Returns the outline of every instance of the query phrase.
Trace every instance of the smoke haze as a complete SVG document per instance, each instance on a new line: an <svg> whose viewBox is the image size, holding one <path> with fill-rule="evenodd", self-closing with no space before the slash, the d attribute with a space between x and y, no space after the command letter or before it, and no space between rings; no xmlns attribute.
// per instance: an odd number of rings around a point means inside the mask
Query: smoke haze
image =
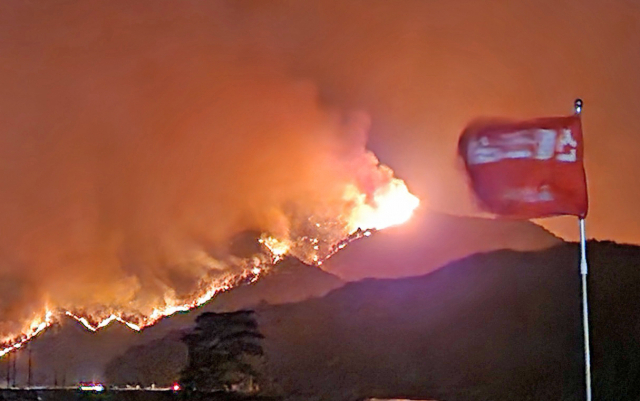
<svg viewBox="0 0 640 401"><path fill-rule="evenodd" d="M222 2L156 3L149 8L127 2L54 2L37 4L4 4L2 38L3 43L0 110L0 225L0 265L2 333L9 333L46 306L91 312L103 308L148 314L168 297L185 296L198 289L199 280L226 275L231 268L225 246L234 235L251 229L280 238L320 237L334 243L345 235L345 220L354 204L344 196L347 186L368 194L392 178L389 169L378 167L377 159L365 149L370 118L362 112L342 112L323 103L314 82L291 76L269 53L257 48L253 42L261 28L239 31L236 21L239 10Z"/></svg>
<svg viewBox="0 0 640 401"><path fill-rule="evenodd" d="M591 202L588 230L592 236L630 242L640 242L634 221L640 218L636 130L640 125L635 109L640 99L638 2L619 1L613 5L594 1L542 0L522 4L506 0L414 1L194 1L172 2L130 1L61 1L0 3L0 315L5 323L0 332L15 328L9 324L42 310L43 305L70 307L115 304L133 311L161 301L167 290L187 294L202 276L222 274L229 268L223 259L225 240L243 230L268 231L280 237L307 235L309 228L345 214L344 185L352 183L366 193L390 176L365 149L370 125L369 147L436 210L467 214L475 211L464 177L455 165L455 148L460 131L468 121L482 115L524 118L570 113L574 97L584 97L585 155ZM543 223L566 238L577 237L574 219L548 219Z"/></svg>

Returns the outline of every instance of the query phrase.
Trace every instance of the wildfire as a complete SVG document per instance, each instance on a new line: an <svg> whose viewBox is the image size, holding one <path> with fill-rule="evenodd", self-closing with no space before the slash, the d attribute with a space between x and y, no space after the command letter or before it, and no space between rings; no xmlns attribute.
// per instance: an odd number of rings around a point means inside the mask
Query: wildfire
<svg viewBox="0 0 640 401"><path fill-rule="evenodd" d="M9 343L10 345L0 350L0 357L5 355L10 352L20 348L30 340L34 338L54 323L54 316L52 311L46 310L44 316L35 318L32 322L29 323L29 327L24 331L22 335L17 338L4 339L4 343Z"/></svg>
<svg viewBox="0 0 640 401"><path fill-rule="evenodd" d="M294 238L279 238L266 234L262 235L259 242L267 248L274 264L287 255L292 255L306 263L318 265L352 241L371 234L371 232L402 224L410 219L415 209L419 206L420 200L414 195L410 193L406 185L402 180L391 177L386 184L379 187L371 194L362 193L356 184L347 185L344 191L343 199L348 206L348 212L341 216L338 222L319 222L309 221L303 232L314 232L313 235L301 235Z"/></svg>
<svg viewBox="0 0 640 401"><path fill-rule="evenodd" d="M262 234L259 240L259 242L265 246L269 250L271 254L273 263L275 263L282 259L291 249L291 244L287 241L282 241L270 236L266 234Z"/></svg>
<svg viewBox="0 0 640 401"><path fill-rule="evenodd" d="M353 186L349 186L345 192L345 199L349 201L356 202L348 222L349 235L357 230L375 229L378 230L402 224L409 220L415 209L419 206L420 200L414 195L410 193L405 183L401 180L393 177L388 184L379 188L374 192L370 201L367 200L367 196L361 193Z"/></svg>
<svg viewBox="0 0 640 401"><path fill-rule="evenodd" d="M65 315L72 318L84 326L87 330L95 332L115 322L122 323L131 330L140 331L146 327L155 324L158 320L176 313L186 311L202 305L212 299L216 294L230 289L243 282L254 283L264 270L254 267L238 275L228 276L221 280L210 284L191 301L186 302L177 300L169 301L165 307L154 309L150 315L126 318L119 314L111 314L106 317L94 319L68 310L51 311L47 310L44 316L35 318L21 335L16 338L5 338L3 342L10 345L0 349L0 357L20 348L26 343L57 322Z"/></svg>
<svg viewBox="0 0 640 401"><path fill-rule="evenodd" d="M304 235L293 239L289 238L281 239L265 233L258 240L268 251L268 259L239 262L243 267L239 273L232 274L201 284L201 290L186 299L179 299L168 296L163 306L152 309L150 313L126 315L120 312L113 312L93 314L62 309L54 310L46 309L44 315L34 318L20 336L3 339L4 348L0 349L0 357L19 348L54 324L60 321L61 316L68 316L84 326L87 330L95 332L116 321L135 331L140 331L161 319L179 312L184 312L205 304L217 294L241 284L255 282L268 267L273 265L288 255L292 255L306 262L318 265L352 241L371 235L372 231L379 230L404 223L410 218L420 202L418 198L410 192L402 180L391 177L385 184L380 186L371 194L366 194L360 191L357 185L349 185L345 188L343 199L349 205L347 213L339 217L338 221L320 222L310 219Z"/></svg>
<svg viewBox="0 0 640 401"><path fill-rule="evenodd" d="M124 324L131 329L135 331L140 331L142 327L138 325L131 322L125 320L119 316L112 314L108 317L100 321L96 324L92 325L87 318L75 314L69 311L65 311L64 314L74 319L81 324L88 330L95 332L100 329L107 326L113 322L113 321L117 321Z"/></svg>

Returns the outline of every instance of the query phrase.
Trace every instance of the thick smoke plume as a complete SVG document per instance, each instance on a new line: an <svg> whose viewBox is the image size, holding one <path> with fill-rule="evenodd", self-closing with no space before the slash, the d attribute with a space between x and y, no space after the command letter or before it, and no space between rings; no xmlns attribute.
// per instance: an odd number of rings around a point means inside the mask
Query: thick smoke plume
<svg viewBox="0 0 640 401"><path fill-rule="evenodd" d="M261 30L239 32L233 22L238 9L219 2L154 2L152 8L140 7L124 2L60 2L5 4L0 11L0 88L0 334L7 335L23 329L23 325L48 308L82 311L117 310L130 314L147 314L170 298L183 297L197 290L203 278L217 279L232 271L228 242L240 232L264 232L280 239L321 237L328 244L344 236L346 219L354 205L344 189L368 195L392 177L365 148L369 120L365 113L345 113L324 103L313 81L293 77L263 46L255 46Z"/></svg>

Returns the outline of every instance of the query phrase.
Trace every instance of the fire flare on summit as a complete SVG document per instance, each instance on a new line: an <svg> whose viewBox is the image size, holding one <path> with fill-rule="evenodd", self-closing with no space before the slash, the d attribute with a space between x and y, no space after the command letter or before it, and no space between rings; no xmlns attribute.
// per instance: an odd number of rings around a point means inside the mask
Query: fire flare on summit
<svg viewBox="0 0 640 401"><path fill-rule="evenodd" d="M410 192L403 180L393 177L392 170L381 164L378 168L382 169L389 178L384 184L374 189L371 194L362 193L356 185L347 185L344 191L343 199L348 206L348 214L339 216L335 221L310 224L315 229L315 235L304 235L294 239L288 238L278 238L267 233L262 234L259 240L265 252L243 260L236 260L236 271L213 280L202 279L199 291L185 298L175 298L168 295L163 305L154 307L149 314L137 313L132 314L106 308L101 311L73 311L60 308L54 309L46 308L42 315L33 318L18 335L9 335L2 339L3 348L0 348L0 357L18 349L51 326L59 322L61 317L67 316L75 320L91 332L95 332L116 321L135 331L140 331L163 318L178 312L184 312L204 304L210 300L217 294L242 284L249 284L254 282L286 255L295 256L305 262L318 265L353 240L369 235L374 231L401 224L409 220L421 201Z"/></svg>

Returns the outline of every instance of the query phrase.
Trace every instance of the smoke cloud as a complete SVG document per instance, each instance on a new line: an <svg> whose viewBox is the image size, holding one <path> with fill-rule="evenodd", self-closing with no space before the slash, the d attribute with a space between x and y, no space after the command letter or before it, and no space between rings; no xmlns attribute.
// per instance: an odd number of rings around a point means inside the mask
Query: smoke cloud
<svg viewBox="0 0 640 401"><path fill-rule="evenodd" d="M235 234L252 230L282 238L322 236L328 242L339 240L345 233L344 220L352 206L344 191L350 184L366 195L391 178L390 170L379 167L376 158L365 149L370 118L364 113L344 112L323 101L315 82L292 75L258 40L262 33L259 27L238 31L237 16L243 6L230 6L222 2L162 2L145 9L129 2L61 2L3 5L1 69L0 130L0 333L13 333L46 307L90 311L106 309L149 314L154 306L162 306L166 297L181 297L193 292L204 277L216 278L230 272L227 244Z"/></svg>
<svg viewBox="0 0 640 401"><path fill-rule="evenodd" d="M160 301L167 288L178 294L188 292L203 275L223 274L230 268L224 256L227 238L245 230L268 231L281 237L308 237L309 215L323 222L343 214L342 186L353 181L364 192L389 176L365 150L369 117L350 110L365 110L371 118L370 147L437 210L463 215L477 212L454 157L458 136L467 122L481 116L500 116L514 119L571 113L574 97L584 98L585 159L590 196L589 236L636 243L640 240L634 221L640 218L640 187L637 183L638 112L640 77L637 73L640 3L554 0L521 3L507 0L457 0L438 3L420 0L198 1L96 1L58 0L43 2L0 2L0 299L1 333L14 329L10 324L41 310L45 303L72 307L116 304L135 310ZM546 219L543 224L566 238L578 238L574 219ZM334 229L320 234L333 238Z"/></svg>

